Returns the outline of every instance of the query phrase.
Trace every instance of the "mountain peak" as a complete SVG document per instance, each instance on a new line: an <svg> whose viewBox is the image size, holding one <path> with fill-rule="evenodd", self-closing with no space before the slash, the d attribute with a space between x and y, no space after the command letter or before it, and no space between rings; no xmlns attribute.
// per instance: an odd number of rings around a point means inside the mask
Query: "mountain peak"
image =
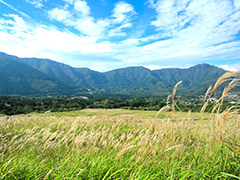
<svg viewBox="0 0 240 180"><path fill-rule="evenodd" d="M100 72L94 71L88 68L76 68L54 61L45 59L31 58L20 58L3 53L0 53L0 59L9 59L9 61L18 62L32 69L29 75L42 73L47 80L55 82L50 84L55 84L59 82L75 89L77 94L80 89L81 93L85 89L84 93L89 93L88 90L92 89L96 93L107 92L114 93L129 94L129 93L146 95L147 94L154 94L158 95L162 94L166 94L170 93L177 82L182 81L184 82L180 88L183 93L187 93L192 92L200 94L205 93L206 89L216 81L220 76L226 72L222 69L205 63L194 66L186 69L174 68L168 68L157 70L151 70L142 66L134 66L117 69L102 73ZM36 79L32 79L27 83L34 87L42 89L38 85L40 81ZM7 79L12 77L16 79L17 77L10 73L8 77L4 76L3 83ZM17 68L13 72L24 71L20 69L12 64L11 69ZM9 84L5 83L5 87L14 87L19 88L13 84ZM45 86L44 86L46 95L51 90ZM5 63L0 61L0 66ZM0 87L0 94L3 94ZM8 69L4 70L8 72ZM71 91L65 93L71 93ZM40 77L35 75L34 75L36 77ZM25 94L27 94L26 90Z"/></svg>

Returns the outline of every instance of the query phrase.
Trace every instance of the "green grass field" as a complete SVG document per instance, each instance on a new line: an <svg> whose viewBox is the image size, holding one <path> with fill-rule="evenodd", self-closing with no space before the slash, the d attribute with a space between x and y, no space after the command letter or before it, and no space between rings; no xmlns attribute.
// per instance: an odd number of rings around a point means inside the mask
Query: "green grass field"
<svg viewBox="0 0 240 180"><path fill-rule="evenodd" d="M0 116L0 179L10 180L14 179L21 180L39 179L43 180L52 179L60 180L74 179L93 180L97 179L105 180L116 179L123 180L130 179L149 180L154 179L158 180L175 179L240 179L240 116L239 107L235 106L229 107L222 111L223 99L238 80L233 79L224 90L221 98L215 104L210 112L205 112L210 96L208 94L211 88L206 92L206 100L200 113L189 113L175 112L174 96L178 83L173 90L172 99L172 104L161 109L158 113L153 111L136 111L116 109L112 110L100 109L88 109L79 111L33 114L10 116ZM219 85L232 75L226 72L216 83L212 90L213 93Z"/></svg>
<svg viewBox="0 0 240 180"><path fill-rule="evenodd" d="M67 117L86 116L99 116L103 115L112 116L117 116L117 115L121 116L125 116L125 115L133 117L144 118L148 119L149 118L155 118L155 117L157 113L156 111L149 111L135 110L115 109L84 109L80 111L76 111L58 112L51 112L50 114L55 116L62 117ZM170 117L172 114L172 112L168 111L170 112L161 112L157 117L157 119L165 119L166 117ZM175 115L177 119L188 119L188 113L186 112L179 112ZM199 119L201 118L201 114L199 113L194 113L191 113L191 119ZM206 118L210 116L210 114L205 113L204 118Z"/></svg>
<svg viewBox="0 0 240 180"><path fill-rule="evenodd" d="M13 116L9 117L5 116L0 117L0 179L119 179L240 179L240 123L239 114L218 114L219 122L215 122L215 117L211 120L194 120L188 117L189 113L175 113L176 120L172 121L169 117L171 116L171 112L163 112L155 119L156 112L123 110L119 109L114 110L96 109L87 109L79 111L41 114L33 114ZM196 118L200 118L200 114L192 114ZM229 120L224 120L227 116Z"/></svg>

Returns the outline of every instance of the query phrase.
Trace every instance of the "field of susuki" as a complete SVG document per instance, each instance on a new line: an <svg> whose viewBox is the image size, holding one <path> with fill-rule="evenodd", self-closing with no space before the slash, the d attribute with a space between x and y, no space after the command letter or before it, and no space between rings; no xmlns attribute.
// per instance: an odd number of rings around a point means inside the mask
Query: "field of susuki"
<svg viewBox="0 0 240 180"><path fill-rule="evenodd" d="M210 87L206 93L205 102L200 113L183 113L176 110L174 97L178 86L181 82L177 84L169 98L173 103L162 108L158 113L151 111L134 111L117 109L113 110L95 109L88 109L80 111L38 114L32 114L0 117L0 179L45 179L106 179L147 179L240 179L240 115L238 106L233 106L222 110L221 107L228 92L239 83L239 72L237 73L227 73L220 78L213 87ZM213 96L219 85L227 80L229 80L227 86L223 91L222 96L209 112L204 112L209 103L209 98Z"/></svg>

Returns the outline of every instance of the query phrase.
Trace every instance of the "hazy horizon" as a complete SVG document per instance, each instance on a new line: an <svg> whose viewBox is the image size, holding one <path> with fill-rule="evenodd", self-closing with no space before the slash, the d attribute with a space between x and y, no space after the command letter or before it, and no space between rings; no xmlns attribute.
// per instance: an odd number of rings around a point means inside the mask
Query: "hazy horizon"
<svg viewBox="0 0 240 180"><path fill-rule="evenodd" d="M159 69L155 67L143 66L141 65L121 67L117 67L113 69L110 69L106 71L98 71L98 72L104 73L107 72L119 69L122 69L132 67L143 67L148 69L152 71L155 70L167 69L172 68L172 69L176 68L181 69L187 69L198 65L207 64L211 66L216 66L208 63L202 63L200 64L195 64L191 66L187 67L173 67L167 66L159 68ZM21 58L37 59L42 60L48 60L53 61L57 63L61 63L65 65L71 66L73 68L85 68L95 71L97 71L97 70L92 69L88 67L76 67L72 66L69 64L56 61L52 59L47 59L32 57L20 57L16 56L16 57ZM224 67L217 66L215 67L221 68L227 71L231 71L229 70L224 68ZM8 54L7 55L13 56L15 55ZM2 53L6 54L7 53L1 52L0 53Z"/></svg>

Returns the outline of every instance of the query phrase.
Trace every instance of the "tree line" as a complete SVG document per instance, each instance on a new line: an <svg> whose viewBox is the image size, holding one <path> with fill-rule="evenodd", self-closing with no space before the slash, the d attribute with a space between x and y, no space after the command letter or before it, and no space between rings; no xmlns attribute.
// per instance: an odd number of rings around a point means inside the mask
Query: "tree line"
<svg viewBox="0 0 240 180"><path fill-rule="evenodd" d="M102 96L86 98L87 97L76 97L72 98L68 97L47 97L49 98L24 97L4 96L0 96L0 114L10 115L23 114L34 112L40 113L48 111L55 112L70 111L75 110L79 110L87 108L98 108L111 109L118 108L134 110L153 110L158 111L168 103L172 102L166 102L166 97L137 97L133 98L126 96ZM186 112L190 110L193 112L200 112L204 102L196 104L190 105L185 105L187 104L176 102L176 110ZM212 103L205 109L209 112L214 104ZM223 106L225 107L228 105L227 103Z"/></svg>

